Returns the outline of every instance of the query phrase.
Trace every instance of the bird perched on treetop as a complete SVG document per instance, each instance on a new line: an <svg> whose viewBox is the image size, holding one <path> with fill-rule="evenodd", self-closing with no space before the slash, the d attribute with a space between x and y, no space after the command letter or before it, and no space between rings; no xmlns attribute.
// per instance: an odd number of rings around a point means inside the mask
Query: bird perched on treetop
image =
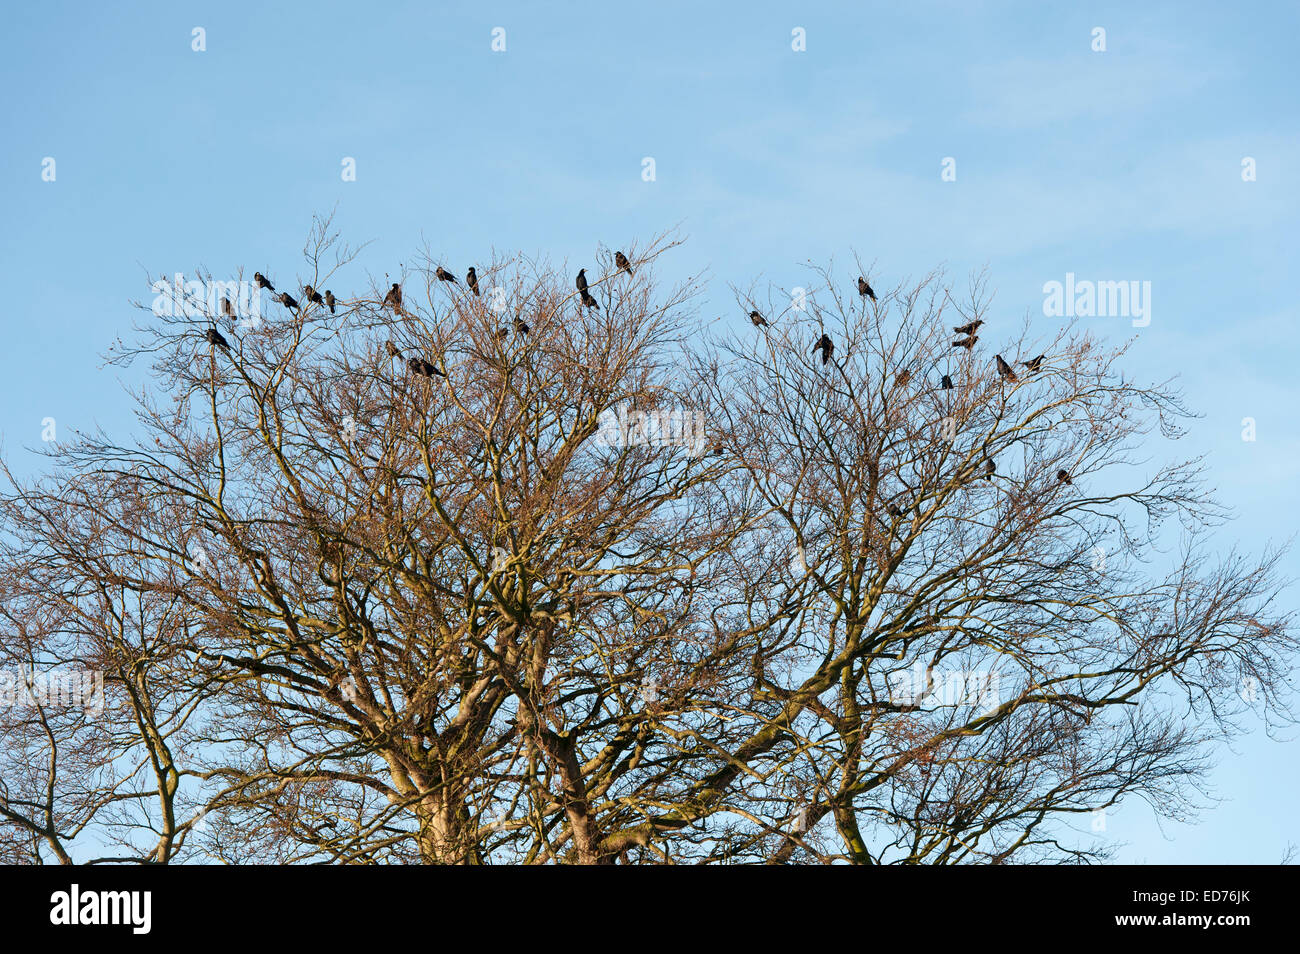
<svg viewBox="0 0 1300 954"><path fill-rule="evenodd" d="M972 349L974 344L978 341L978 337L973 335L966 338L953 341L951 346L956 347L964 348L968 350Z"/></svg>
<svg viewBox="0 0 1300 954"><path fill-rule="evenodd" d="M615 255L615 262L617 267L621 270L626 271L629 276L633 274L629 261L621 251L617 251Z"/></svg>
<svg viewBox="0 0 1300 954"><path fill-rule="evenodd" d="M765 327L768 323L761 313L756 310L752 310L749 314L751 322L757 327Z"/></svg>
<svg viewBox="0 0 1300 954"><path fill-rule="evenodd" d="M814 347L814 351L821 350L822 362L824 366L829 362L834 350L834 344L827 334L823 333Z"/></svg>
<svg viewBox="0 0 1300 954"><path fill-rule="evenodd" d="M298 302L290 295L286 292L280 294L279 299L284 306L288 308L295 308L298 306Z"/></svg>
<svg viewBox="0 0 1300 954"><path fill-rule="evenodd" d="M941 381L941 387L945 390L949 390L953 388L953 383L949 375L943 374Z"/></svg>
<svg viewBox="0 0 1300 954"><path fill-rule="evenodd" d="M475 296L479 296L480 292L475 268L472 265L467 272L466 280L468 286Z"/></svg>
<svg viewBox="0 0 1300 954"><path fill-rule="evenodd" d="M861 297L870 299L876 301L876 295L870 285L865 278L860 276L858 279L858 290Z"/></svg>
<svg viewBox="0 0 1300 954"><path fill-rule="evenodd" d="M952 329L959 334L961 334L973 336L980 326L985 322L982 320L977 320L962 326L956 326Z"/></svg>
<svg viewBox="0 0 1300 954"><path fill-rule="evenodd" d="M588 288L588 283L585 274L585 268L579 270L576 280L576 286L579 291L585 294Z"/></svg>
<svg viewBox="0 0 1300 954"><path fill-rule="evenodd" d="M228 350L230 346L228 342L215 327L205 330L205 337L208 343L214 346L220 347Z"/></svg>
<svg viewBox="0 0 1300 954"><path fill-rule="evenodd" d="M271 282L267 279L259 272L254 272L254 281L259 288L263 288L274 293L275 289Z"/></svg>
<svg viewBox="0 0 1300 954"><path fill-rule="evenodd" d="M455 276L440 266L438 266L435 271L435 276L440 280L446 282L459 283Z"/></svg>
<svg viewBox="0 0 1300 954"><path fill-rule="evenodd" d="M1031 374L1039 371L1042 363L1045 359L1046 355L1040 355L1028 361L1023 362L1024 366L1028 368Z"/></svg>
<svg viewBox="0 0 1300 954"><path fill-rule="evenodd" d="M303 290L304 296L309 302L317 304L324 304L323 299L319 292L314 289L311 285L306 285Z"/></svg>
<svg viewBox="0 0 1300 954"><path fill-rule="evenodd" d="M336 300L331 291L326 290L324 297L324 301L331 314L335 313Z"/></svg>
<svg viewBox="0 0 1300 954"><path fill-rule="evenodd" d="M996 364L999 374L1004 378L1014 383L1018 382L1018 378L1008 363L1000 355L995 355Z"/></svg>
<svg viewBox="0 0 1300 954"><path fill-rule="evenodd" d="M402 304L402 293L400 283L393 283L383 302L383 306L390 306L396 311L400 311Z"/></svg>

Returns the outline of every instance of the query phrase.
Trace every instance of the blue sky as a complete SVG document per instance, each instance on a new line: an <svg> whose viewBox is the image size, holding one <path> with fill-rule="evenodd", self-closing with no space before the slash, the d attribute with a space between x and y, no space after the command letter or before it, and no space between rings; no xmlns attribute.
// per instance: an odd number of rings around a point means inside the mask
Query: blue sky
<svg viewBox="0 0 1300 954"><path fill-rule="evenodd" d="M627 245L679 224L689 241L667 268L711 275L709 309L729 309L727 283L799 284L801 262L862 254L878 288L945 264L957 278L986 265L1007 334L1027 315L1042 324L1043 283L1065 277L1152 282L1152 323L1139 331L1122 318L1094 319L1094 329L1118 342L1138 333L1127 367L1152 381L1177 373L1198 419L1179 452L1209 454L1211 481L1239 518L1218 535L1255 551L1295 533L1295 468L1300 452L1292 370L1300 360L1294 269L1300 250L1300 131L1294 45L1300 21L1297 4L1095 3L564 3L180 3L20 5L6 10L0 173L0 308L8 343L0 354L0 439L13 464L30 469L46 416L60 428L130 428L130 405L99 355L137 318L127 301L146 297L145 272L265 270L278 282L294 273L313 213L329 213L351 243L372 242L355 268L356 286L408 259L423 242L459 271L494 248L589 261L596 244ZM1224 802L1194 825L1155 824L1146 808L1132 804L1110 819L1105 837L1126 842L1121 861L1274 863L1300 835L1292 794L1300 781L1300 742L1272 742L1258 732L1223 754L1213 784ZM956 159L957 181L940 181L943 157ZM1258 440L1241 440L1241 418L1257 420ZM356 158L357 181L341 181L342 158ZM1241 162L1254 157L1258 181L1242 182ZM1106 29L1106 52L1091 50L1093 27ZM206 52L191 50L193 27L206 30ZM56 181L41 181L43 158L56 159ZM505 28L506 51L491 50L493 27ZM656 181L642 181L642 158L655 158ZM806 51L791 50L794 28L806 30Z"/></svg>

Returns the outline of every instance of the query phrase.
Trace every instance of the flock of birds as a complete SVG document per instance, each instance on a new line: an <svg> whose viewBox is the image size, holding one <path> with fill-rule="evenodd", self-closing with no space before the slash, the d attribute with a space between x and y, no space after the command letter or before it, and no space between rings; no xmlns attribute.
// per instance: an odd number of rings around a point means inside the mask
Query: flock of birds
<svg viewBox="0 0 1300 954"><path fill-rule="evenodd" d="M390 359L404 360L410 373L430 379L448 376L435 363L418 356L406 357L389 339L384 345ZM985 321L978 319L952 329L961 336L952 342L952 347L971 351L978 340L978 329ZM331 314L335 314L337 301L330 290L320 293L309 284L301 289L305 301L328 308ZM254 272L254 280L257 286L268 291L287 308L296 309L300 304L287 292L276 293L274 286L261 272ZM584 307L599 309L599 304L591 293L584 267L578 271L575 284ZM822 366L827 366L836 348L828 334L822 333L812 350L820 353ZM400 283L394 282L383 300L383 306L402 314L402 291ZM1019 378L1011 364L998 353L995 360L999 376L1011 383L1017 383ZM209 345L229 350L230 344L213 325L204 334ZM877 296L865 277L858 276L857 287L860 298L877 302ZM481 296L476 269L470 266L466 275L466 285L475 296ZM633 275L632 265L622 251L616 251L614 259L617 269ZM1021 363L1031 375L1039 371L1046 356L1041 354ZM434 273L437 280L460 285L456 275L437 265ZM756 308L748 314L755 327L767 327L769 323ZM529 325L516 315L513 328L518 335L528 335ZM894 379L899 387L906 386L911 378L911 370L904 369ZM227 296L223 301L223 313L232 320L236 317L234 305ZM997 469L994 460L988 459L984 471L985 480L990 480ZM1072 480L1067 470L1061 468L1056 475L1058 483L1071 484ZM941 379L941 390L951 390L954 386L951 377L945 373ZM895 516L902 516L905 511L891 503L889 510ZM499 340L508 336L505 328L495 334Z"/></svg>

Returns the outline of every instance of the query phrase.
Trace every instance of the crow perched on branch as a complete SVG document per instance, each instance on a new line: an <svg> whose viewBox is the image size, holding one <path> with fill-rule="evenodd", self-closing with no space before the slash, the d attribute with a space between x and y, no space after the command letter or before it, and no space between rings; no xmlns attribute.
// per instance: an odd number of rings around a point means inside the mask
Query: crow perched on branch
<svg viewBox="0 0 1300 954"><path fill-rule="evenodd" d="M475 268L472 265L468 270L466 277L467 285L475 296L480 296L480 292Z"/></svg>
<svg viewBox="0 0 1300 954"><path fill-rule="evenodd" d="M455 283L459 284L459 283L455 276L440 266L438 266L435 271L435 275L440 281Z"/></svg>
<svg viewBox="0 0 1300 954"><path fill-rule="evenodd" d="M943 374L941 381L941 388L945 390L953 389L953 383L949 375Z"/></svg>
<svg viewBox="0 0 1300 954"><path fill-rule="evenodd" d="M965 335L974 336L979 327L985 322L982 320L977 320L962 326L955 326L953 329L956 333Z"/></svg>
<svg viewBox="0 0 1300 954"><path fill-rule="evenodd" d="M254 281L259 288L263 288L271 292L275 291L274 287L270 281L259 272L254 272Z"/></svg>
<svg viewBox="0 0 1300 954"><path fill-rule="evenodd" d="M628 260L622 251L615 252L615 261L617 268L624 271L630 276L633 274L632 269Z"/></svg>
<svg viewBox="0 0 1300 954"><path fill-rule="evenodd" d="M205 338L209 344L218 347L229 350L229 343L219 331L214 327L205 330Z"/></svg>
<svg viewBox="0 0 1300 954"><path fill-rule="evenodd" d="M1040 355L1028 361L1023 362L1024 366L1028 368L1031 374L1039 371L1042 363L1045 359L1046 355Z"/></svg>
<svg viewBox="0 0 1300 954"><path fill-rule="evenodd" d="M431 362L419 357L412 357L406 360L408 367L413 373L430 378L437 376L445 377L447 376Z"/></svg>
<svg viewBox="0 0 1300 954"><path fill-rule="evenodd" d="M1063 469L1059 469L1056 475L1058 483L1072 484L1072 479L1067 470Z"/></svg>
<svg viewBox="0 0 1300 954"><path fill-rule="evenodd" d="M393 283L389 291L383 301L383 306L390 306L396 311L401 311L402 303L402 293L400 283Z"/></svg>
<svg viewBox="0 0 1300 954"><path fill-rule="evenodd" d="M324 301L319 292L310 285L305 285L303 291L304 297L310 302L316 304L324 304Z"/></svg>
<svg viewBox="0 0 1300 954"><path fill-rule="evenodd" d="M282 292L279 297L279 301L287 308L293 309L298 307L298 302L290 295L286 292Z"/></svg>
<svg viewBox="0 0 1300 954"><path fill-rule="evenodd" d="M585 299L588 288L588 282L585 273L585 268L579 270L576 280L576 286Z"/></svg>
<svg viewBox="0 0 1300 954"><path fill-rule="evenodd" d="M874 291L865 278L860 276L858 279L858 290L861 297L865 298L869 298L873 301L877 300Z"/></svg>
<svg viewBox="0 0 1300 954"><path fill-rule="evenodd" d="M821 351L823 367L829 362L834 350L834 344L828 335L823 333L814 347L814 351Z"/></svg>
<svg viewBox="0 0 1300 954"><path fill-rule="evenodd" d="M331 315L335 313L336 300L331 291L326 290L324 297L324 302L329 309Z"/></svg>
<svg viewBox="0 0 1300 954"><path fill-rule="evenodd" d="M750 319L754 326L759 327L765 327L768 323L761 313L756 310L752 310L749 314Z"/></svg>
<svg viewBox="0 0 1300 954"><path fill-rule="evenodd" d="M964 348L968 350L972 349L974 345L978 340L978 337L972 335L972 336L962 339L956 340L952 342L952 347Z"/></svg>
<svg viewBox="0 0 1300 954"><path fill-rule="evenodd" d="M996 363L999 375L1015 384L1019 379L1009 364L1000 355L995 355Z"/></svg>

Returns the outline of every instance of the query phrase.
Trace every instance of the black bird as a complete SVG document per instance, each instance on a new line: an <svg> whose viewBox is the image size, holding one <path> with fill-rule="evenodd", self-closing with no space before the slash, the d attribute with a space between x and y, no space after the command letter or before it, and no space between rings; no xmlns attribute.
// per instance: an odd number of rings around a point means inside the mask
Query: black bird
<svg viewBox="0 0 1300 954"><path fill-rule="evenodd" d="M331 291L327 290L324 294L324 301L331 314L335 313L336 300Z"/></svg>
<svg viewBox="0 0 1300 954"><path fill-rule="evenodd" d="M947 390L953 389L953 383L949 375L946 374L942 376L941 385L942 389Z"/></svg>
<svg viewBox="0 0 1300 954"><path fill-rule="evenodd" d="M877 300L874 291L865 278L860 276L858 279L858 289L860 296L865 298L869 297L873 301Z"/></svg>
<svg viewBox="0 0 1300 954"><path fill-rule="evenodd" d="M907 511L906 508L901 508L895 503L891 503L887 506L888 513L892 516L897 518L905 515Z"/></svg>
<svg viewBox="0 0 1300 954"><path fill-rule="evenodd" d="M599 310L599 305L596 299L584 288L581 292L582 303L587 307L593 307Z"/></svg>
<svg viewBox="0 0 1300 954"><path fill-rule="evenodd" d="M305 298L310 302L316 304L322 304L325 302L319 292L310 285L305 285L303 291Z"/></svg>
<svg viewBox="0 0 1300 954"><path fill-rule="evenodd" d="M222 303L222 309L224 314L228 317L232 319L236 317L235 309L233 304L230 300L228 296L223 296Z"/></svg>
<svg viewBox="0 0 1300 954"><path fill-rule="evenodd" d="M615 262L618 269L625 271L631 276L633 273L629 261L621 251L617 251L615 255Z"/></svg>
<svg viewBox="0 0 1300 954"><path fill-rule="evenodd" d="M391 306L396 311L400 311L402 304L402 293L400 283L393 283L383 302L383 306Z"/></svg>
<svg viewBox="0 0 1300 954"><path fill-rule="evenodd" d="M822 363L824 366L829 362L834 350L834 345L828 335L823 334L815 345L813 350L816 351L820 350L822 355Z"/></svg>
<svg viewBox="0 0 1300 954"><path fill-rule="evenodd" d="M1004 378L1014 383L1018 382L1018 378L1009 364L1000 355L995 355L998 372Z"/></svg>
<svg viewBox="0 0 1300 954"><path fill-rule="evenodd" d="M407 360L408 367L413 373L430 378L434 376L446 376L433 363L418 357L412 357Z"/></svg>
<svg viewBox="0 0 1300 954"><path fill-rule="evenodd" d="M475 296L480 296L480 292L475 268L471 266L467 273L466 280L468 286Z"/></svg>
<svg viewBox="0 0 1300 954"><path fill-rule="evenodd" d="M1063 469L1059 469L1056 475L1058 483L1072 484L1072 479L1067 470Z"/></svg>
<svg viewBox="0 0 1300 954"><path fill-rule="evenodd" d="M214 346L223 348L228 350L230 346L228 342L215 327L205 330L205 337L208 343Z"/></svg>
<svg viewBox="0 0 1300 954"><path fill-rule="evenodd" d="M585 295L588 289L588 283L585 274L585 269L580 269L576 279L576 287L584 296L585 301Z"/></svg>
<svg viewBox="0 0 1300 954"><path fill-rule="evenodd" d="M458 283L458 280L449 272L440 266L438 266L435 271L435 275L440 280L446 282Z"/></svg>
<svg viewBox="0 0 1300 954"><path fill-rule="evenodd" d="M979 339L973 335L964 339L960 339L952 342L953 347L967 348L968 352Z"/></svg>
<svg viewBox="0 0 1300 954"><path fill-rule="evenodd" d="M280 294L279 299L282 304L286 307L292 309L298 307L298 302L286 292Z"/></svg>
<svg viewBox="0 0 1300 954"><path fill-rule="evenodd" d="M385 341L385 347L390 358L401 358L403 357L402 353L394 344L391 340Z"/></svg>
<svg viewBox="0 0 1300 954"><path fill-rule="evenodd" d="M991 480L992 475L996 472L996 467L995 463L991 458L986 462L985 469L985 480Z"/></svg>
<svg viewBox="0 0 1300 954"><path fill-rule="evenodd" d="M974 336L979 327L985 322L982 320L977 320L962 326L955 326L953 330L959 334Z"/></svg>
<svg viewBox="0 0 1300 954"><path fill-rule="evenodd" d="M254 281L259 288L263 288L271 292L275 291L274 287L271 282L267 279L259 272L254 272Z"/></svg>
<svg viewBox="0 0 1300 954"><path fill-rule="evenodd" d="M519 318L515 316L514 321L514 328L517 334L526 336L530 330L529 325Z"/></svg>
<svg viewBox="0 0 1300 954"><path fill-rule="evenodd" d="M1039 371L1042 363L1045 359L1045 355L1039 355L1031 360L1023 362L1024 366L1028 368L1031 374Z"/></svg>
<svg viewBox="0 0 1300 954"><path fill-rule="evenodd" d="M749 315L752 323L757 327L765 327L768 323L761 313L756 310L752 310Z"/></svg>

